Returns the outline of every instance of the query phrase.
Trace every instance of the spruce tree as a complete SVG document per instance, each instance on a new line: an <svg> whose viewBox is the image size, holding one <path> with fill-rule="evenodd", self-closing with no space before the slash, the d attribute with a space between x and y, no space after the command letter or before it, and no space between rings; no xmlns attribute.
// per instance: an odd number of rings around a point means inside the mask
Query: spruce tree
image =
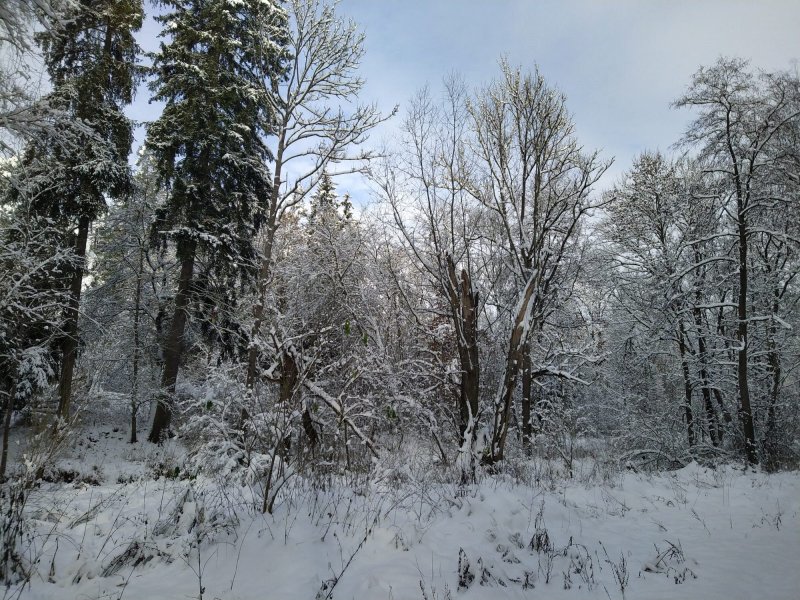
<svg viewBox="0 0 800 600"><path fill-rule="evenodd" d="M68 418L72 392L72 382L79 340L78 321L85 257L90 226L106 209L106 196L123 197L130 188L130 170L127 161L132 141L132 124L122 111L131 102L141 72L136 65L137 45L133 34L141 27L143 15L141 0L79 0L68 5L68 11L37 36L53 88L47 100L60 121L30 144L24 158L31 186L39 188L32 210L41 218L49 219L64 231L64 243L72 248L77 260L69 269L65 281L53 281L53 285L64 285L69 291L69 304L65 312L61 353L58 415Z"/></svg>
<svg viewBox="0 0 800 600"><path fill-rule="evenodd" d="M320 225L328 225L338 219L338 197L336 193L335 186L330 176L327 172L323 172L314 194L310 197L310 209L308 219L309 226L311 230Z"/></svg>
<svg viewBox="0 0 800 600"><path fill-rule="evenodd" d="M169 192L165 207L157 214L156 229L162 240L173 242L180 267L172 321L163 346L164 366L161 383L162 390L148 439L159 442L172 417L168 401L174 389L184 348L183 338L195 285L194 264L199 254L219 273L227 271L232 278L247 276L257 256L252 242L260 219L259 199L268 195L271 186L268 170L264 166L270 155L262 140L272 127L271 99L263 80L276 80L281 76L284 53L286 14L274 3L262 0L164 0L169 12L157 18L164 26L163 37L167 38L153 58L153 99L166 103L162 116L149 126L147 143Z"/></svg>

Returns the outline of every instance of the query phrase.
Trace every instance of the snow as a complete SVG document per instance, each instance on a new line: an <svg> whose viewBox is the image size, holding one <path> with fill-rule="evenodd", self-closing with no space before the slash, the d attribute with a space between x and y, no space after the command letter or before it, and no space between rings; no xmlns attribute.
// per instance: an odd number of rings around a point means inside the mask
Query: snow
<svg viewBox="0 0 800 600"><path fill-rule="evenodd" d="M729 466L711 470L693 463L678 471L653 475L606 471L589 458L578 464L573 480L555 474L557 466L536 459L524 466L525 476L483 475L479 483L464 488L448 481L446 474L410 446L374 466L371 474L321 474L292 478L280 495L272 516L256 511L259 491L180 473L184 450L176 440L161 448L145 443L127 445L125 432L100 423L83 432L57 468L79 473L71 483L48 483L33 491L26 508L36 562L34 579L18 596L24 600L63 598L199 598L217 598L226 600L316 598L358 599L511 598L760 599L796 599L800 583L800 473L765 474ZM463 571L473 578L470 585L459 588L459 562ZM623 596L619 582L628 580Z"/></svg>

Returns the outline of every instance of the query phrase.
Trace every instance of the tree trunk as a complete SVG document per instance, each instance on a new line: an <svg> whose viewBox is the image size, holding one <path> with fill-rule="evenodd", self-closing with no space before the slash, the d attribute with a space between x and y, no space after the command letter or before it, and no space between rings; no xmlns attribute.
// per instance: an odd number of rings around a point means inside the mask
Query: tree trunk
<svg viewBox="0 0 800 600"><path fill-rule="evenodd" d="M692 310L698 341L698 356L700 373L701 389L708 430L713 446L718 447L720 439L720 427L718 418L712 402L711 393L707 351L703 313L699 307L703 304L703 291L706 287L705 267L699 271L700 282L696 285L695 298L695 303ZM695 264L701 264L704 257L696 245L694 251Z"/></svg>
<svg viewBox="0 0 800 600"><path fill-rule="evenodd" d="M275 223L272 214L268 221L261 265L259 272L257 291L257 300L253 310L254 321L250 335L250 347L248 353L248 365L246 381L246 389L252 389L257 379L259 352L256 340L260 332L264 314L264 305L269 275L272 251L275 233Z"/></svg>
<svg viewBox="0 0 800 600"><path fill-rule="evenodd" d="M748 272L747 257L748 251L747 228L745 208L740 193L738 199L738 229L739 263L739 295L737 305L737 315L738 319L737 338L739 346L737 350L737 374L739 397L739 411L745 442L745 453L748 463L757 465L758 459L750 398L748 376L748 329L747 312Z"/></svg>
<svg viewBox="0 0 800 600"><path fill-rule="evenodd" d="M727 407L721 390L715 385L711 390L723 419L724 423L720 423L719 432L719 442L723 443L726 433L726 427L729 427L733 421L731 414ZM716 335L725 341L725 354L732 363L734 359L734 355L731 350L724 324L724 315L725 317L724 307L720 307L717 313L716 331ZM727 292L724 292L720 299L721 303L725 301L727 297Z"/></svg>
<svg viewBox="0 0 800 600"><path fill-rule="evenodd" d="M471 279L465 268L457 278L454 261L451 256L447 256L448 284L448 294L453 322L456 333L456 341L459 357L459 365L461 373L459 388L459 429L461 446L465 442L468 428L474 434L475 428L470 429L469 424L477 419L479 408L479 393L480 371L479 356L477 339L478 295L472 290Z"/></svg>
<svg viewBox="0 0 800 600"><path fill-rule="evenodd" d="M294 357L286 350L281 358L280 394L279 397L279 404L288 404L292 398L296 388L299 377L299 371Z"/></svg>
<svg viewBox="0 0 800 600"><path fill-rule="evenodd" d="M285 351L281 358L281 363L282 367L279 385L279 404L284 404L288 406L298 390L298 384L300 377L300 370L295 357L291 351ZM303 411L301 415L301 424L313 453L319 441L319 436L314 426L314 422L309 409L309 403L302 400L302 393L299 404L303 407Z"/></svg>
<svg viewBox="0 0 800 600"><path fill-rule="evenodd" d="M776 410L780 397L782 371L780 354L777 342L777 329L775 321L779 306L779 295L776 290L773 305L773 317L769 329L769 339L768 343L769 353L768 357L771 374L770 398L767 413L766 430L764 436L764 446L766 457L766 466L771 470L778 469L777 444L774 438L777 428L777 419Z"/></svg>
<svg viewBox="0 0 800 600"><path fill-rule="evenodd" d="M0 393L6 396L4 411L3 428L2 455L0 458L0 483L4 482L7 467L8 457L8 449L11 421L12 414L13 410L16 385L12 384L7 386L8 390L0 390Z"/></svg>
<svg viewBox="0 0 800 600"><path fill-rule="evenodd" d="M173 316L168 335L164 347L164 366L162 374L161 389L157 403L150 433L148 438L150 442L160 443L163 435L170 425L171 417L171 411L170 406L174 392L184 347L183 341L191 290L196 250L196 243L192 241L183 244L184 248L179 248L179 255L183 257L181 261L181 268Z"/></svg>
<svg viewBox="0 0 800 600"><path fill-rule="evenodd" d="M522 366L523 347L532 328L530 323L532 310L533 294L538 282L536 277L531 277L526 285L518 304L513 328L511 333L503 378L495 400L493 430L490 451L482 460L485 464L492 464L503 459L505 442L508 432L509 416L513 395L517 382L517 378Z"/></svg>
<svg viewBox="0 0 800 600"><path fill-rule="evenodd" d="M695 439L693 425L692 398L692 389L691 374L688 359L688 352L685 328L683 322L679 320L679 329L678 342L684 385L684 392L685 396L684 403L684 416L687 429L688 446L691 453L695 445Z"/></svg>
<svg viewBox="0 0 800 600"><path fill-rule="evenodd" d="M79 219L77 235L75 239L74 250L77 262L71 274L69 304L66 311L64 330L64 337L62 343L62 363L59 382L59 401L57 415L66 421L69 417L72 391L72 386L78 346L78 324L81 293L85 259L90 221L88 217L83 216Z"/></svg>
<svg viewBox="0 0 800 600"><path fill-rule="evenodd" d="M718 418L712 402L706 341L703 329L702 316L699 308L694 308L694 317L698 338L698 356L700 373L701 389L708 430L713 446L718 447L720 440L720 427Z"/></svg>
<svg viewBox="0 0 800 600"><path fill-rule="evenodd" d="M717 386L712 389L713 395L722 414L724 423L728 426L733 422L733 418L725 403L721 390ZM721 444L725 438L725 428L720 423L719 434L719 440Z"/></svg>
<svg viewBox="0 0 800 600"><path fill-rule="evenodd" d="M738 320L737 333L737 378L739 401L738 411L745 441L745 453L748 464L758 464L758 459L750 399L748 375L748 327L747 314L748 276L748 234L747 220L750 207L750 195L753 165L751 161L749 173L745 173L744 182L740 162L733 146L730 109L727 109L725 130L727 147L731 162L736 202L737 243L738 247L738 283L737 316Z"/></svg>
<svg viewBox="0 0 800 600"><path fill-rule="evenodd" d="M257 341L263 321L265 297L270 273L271 260L278 223L279 200L283 161L283 156L285 149L285 126L281 131L275 160L273 182L269 198L267 222L258 279L256 304L253 309L254 322L250 334L250 347L248 353L248 366L246 380L246 386L249 391L254 387L257 378L258 370L259 351ZM242 420L246 418L246 413L243 409Z"/></svg>
<svg viewBox="0 0 800 600"><path fill-rule="evenodd" d="M301 423L312 450L312 456L319 441L319 436L317 432L307 403L305 403L303 412L301 418Z"/></svg>
<svg viewBox="0 0 800 600"><path fill-rule="evenodd" d="M530 353L530 344L526 344L523 353L522 390L521 412L522 414L522 443L524 452L527 456L531 456L533 432L532 421L532 369Z"/></svg>
<svg viewBox="0 0 800 600"><path fill-rule="evenodd" d="M131 400L131 412L130 443L137 443L137 416L139 404L138 399L138 383L139 365L141 356L140 341L140 316L142 288L142 276L144 268L144 249L140 247L136 283L136 288L134 298L133 333L132 381Z"/></svg>

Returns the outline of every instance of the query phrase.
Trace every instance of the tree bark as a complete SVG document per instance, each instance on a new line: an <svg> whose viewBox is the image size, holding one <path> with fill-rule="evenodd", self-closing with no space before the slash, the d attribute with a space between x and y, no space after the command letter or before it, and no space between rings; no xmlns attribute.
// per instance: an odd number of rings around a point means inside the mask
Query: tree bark
<svg viewBox="0 0 800 600"><path fill-rule="evenodd" d="M5 480L5 475L7 467L8 457L8 449L11 421L14 403L14 398L16 389L16 385L12 384L7 386L7 389L0 389L0 393L6 396L4 411L3 428L2 455L0 458L0 484Z"/></svg>
<svg viewBox="0 0 800 600"><path fill-rule="evenodd" d="M57 415L64 420L69 418L72 393L72 386L78 346L78 327L79 311L85 260L90 220L86 215L79 218L77 235L75 239L74 248L77 263L74 267L71 275L69 304L66 311L64 330L64 337L62 343L62 363L59 381L59 400Z"/></svg>
<svg viewBox="0 0 800 600"><path fill-rule="evenodd" d="M284 126L281 130L275 160L272 189L270 191L267 222L258 279L256 304L253 309L254 322L250 333L250 347L248 353L248 366L246 380L246 386L249 391L254 387L258 372L259 349L257 339L263 322L265 297L270 273L271 260L278 223L278 214L281 182L286 130ZM246 419L246 414L242 414L242 420Z"/></svg>
<svg viewBox="0 0 800 600"><path fill-rule="evenodd" d="M451 256L447 256L448 282L448 294L452 317L456 333L456 343L459 356L459 365L461 372L459 388L459 429L461 446L463 445L471 422L477 419L479 408L479 393L480 369L477 336L477 313L478 295L473 290L470 276L465 268L457 278L454 261ZM475 432L473 427L470 433Z"/></svg>
<svg viewBox="0 0 800 600"><path fill-rule="evenodd" d="M518 304L513 328L511 333L503 378L495 400L493 430L490 451L482 460L485 464L492 464L503 459L504 454L504 447L508 430L509 416L513 394L516 387L518 375L521 370L524 344L532 328L530 323L532 310L533 294L539 279L534 275L529 279Z"/></svg>
<svg viewBox="0 0 800 600"><path fill-rule="evenodd" d="M746 214L741 192L737 193L738 210L739 282L739 292L737 306L738 325L737 330L737 339L739 346L737 350L737 375L739 395L739 411L745 442L745 453L748 464L758 464L758 459L750 398L748 376L748 331L747 308L748 280L748 247Z"/></svg>
<svg viewBox="0 0 800 600"><path fill-rule="evenodd" d="M698 337L698 356L700 373L701 389L708 430L713 446L718 447L720 440L720 427L718 418L712 402L710 380L708 366L708 356L705 335L703 331L703 321L700 309L695 307L693 310L696 329Z"/></svg>
<svg viewBox="0 0 800 600"><path fill-rule="evenodd" d="M738 248L738 283L737 316L738 320L737 331L737 378L739 401L738 411L745 441L745 456L749 464L758 464L758 459L750 399L748 375L748 324L747 317L748 307L747 303L748 289L748 212L750 208L750 190L753 166L751 161L749 170L746 174L742 174L740 161L734 148L731 115L731 108L726 108L725 138L731 163L736 203L737 242Z"/></svg>
<svg viewBox="0 0 800 600"><path fill-rule="evenodd" d="M720 444L724 440L726 432L726 427L730 427L733 421L733 417L727 407L721 390L716 385L711 390L724 421L724 425L720 422L719 436ZM725 313L723 307L720 307L717 313L716 332L717 336L725 341L725 353L732 364L734 358L734 354L731 349L724 324L724 319ZM721 302L724 302L727 296L727 291L721 296Z"/></svg>
<svg viewBox="0 0 800 600"><path fill-rule="evenodd" d="M138 399L138 382L139 366L141 354L140 343L140 317L142 289L142 276L144 268L144 249L140 247L139 252L136 286L134 298L133 331L132 383L131 398L131 413L130 436L130 443L137 443L137 416L139 404Z"/></svg>
<svg viewBox="0 0 800 600"><path fill-rule="evenodd" d="M298 381L299 373L294 357L290 356L288 352L284 352L281 358L280 392L279 401L281 404L289 402L292 398Z"/></svg>
<svg viewBox="0 0 800 600"><path fill-rule="evenodd" d="M703 291L706 286L705 268L702 268L699 273L700 281L696 286L695 297L695 303L692 310L698 341L698 351L699 371L704 410L705 409L708 432L713 446L718 447L720 440L720 427L718 418L712 402L705 331L703 313L700 307L703 302ZM695 264L701 264L704 257L695 245L694 252Z"/></svg>
<svg viewBox="0 0 800 600"><path fill-rule="evenodd" d="M533 381L532 374L532 369L530 353L530 344L526 344L523 353L522 388L521 413L522 413L522 443L524 452L527 456L531 456L533 435L532 418L532 385Z"/></svg>
<svg viewBox="0 0 800 600"><path fill-rule="evenodd" d="M162 374L161 389L158 399L150 433L148 438L150 442L160 443L164 433L169 427L171 419L171 410L170 406L184 349L184 335L188 312L196 250L196 243L193 241L184 243L179 255L183 255L173 316L169 332L164 347L164 366Z"/></svg>
<svg viewBox="0 0 800 600"><path fill-rule="evenodd" d="M695 445L695 438L693 424L692 399L692 389L691 374L688 359L689 350L687 346L686 333L683 321L679 321L679 329L678 342L684 385L684 392L685 396L684 403L684 418L686 425L689 450L692 451Z"/></svg>
<svg viewBox="0 0 800 600"><path fill-rule="evenodd" d="M767 416L766 430L764 436L764 448L766 456L766 466L771 470L778 469L777 445L774 438L777 428L777 419L776 410L780 397L782 371L781 362L781 357L777 342L777 328L775 322L779 306L779 295L776 290L772 309L773 317L769 329L769 339L768 343L769 353L768 358L772 379L770 389L770 395Z"/></svg>

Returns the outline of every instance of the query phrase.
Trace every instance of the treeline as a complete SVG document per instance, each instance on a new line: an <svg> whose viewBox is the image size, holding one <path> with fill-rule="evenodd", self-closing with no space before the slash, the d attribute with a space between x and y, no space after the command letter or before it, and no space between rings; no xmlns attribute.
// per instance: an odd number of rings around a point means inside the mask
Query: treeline
<svg viewBox="0 0 800 600"><path fill-rule="evenodd" d="M411 439L429 445L442 463L456 463L463 479L534 452L561 460L569 470L580 447L592 443L635 468L738 458L773 469L795 466L800 453L798 254L800 247L800 89L797 72L760 73L741 60L724 59L696 73L675 107L690 109L693 119L672 156L647 151L610 190L596 189L611 162L581 145L563 95L540 75L501 62L497 80L474 90L452 76L439 92L421 91L406 104L395 145L377 153L366 148L367 135L389 116L360 101L363 34L319 0L164 0L157 20L163 28L159 50L145 57L135 43L144 8L138 0L12 0L0 14L0 32L6 54L0 108L4 161L0 178L0 387L4 408L3 475L13 414L55 413L54 437L66 430L77 415L106 391L125 396L133 443L145 418L151 443L179 431L191 447L195 468L255 478L264 485L262 510L269 511L286 465L358 467ZM133 125L123 112L142 80L165 109L146 129L145 144L130 167ZM373 196L358 208L335 188L338 175L360 174L369 180ZM38 97L26 85L30 65L38 56L47 69L51 91Z"/></svg>

